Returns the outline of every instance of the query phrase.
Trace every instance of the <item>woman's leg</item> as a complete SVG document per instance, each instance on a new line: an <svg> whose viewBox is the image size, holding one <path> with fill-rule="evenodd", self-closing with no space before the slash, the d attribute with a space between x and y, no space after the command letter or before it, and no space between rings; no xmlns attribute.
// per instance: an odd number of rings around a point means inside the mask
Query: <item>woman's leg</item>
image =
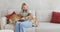
<svg viewBox="0 0 60 32"><path fill-rule="evenodd" d="M16 27L15 32L19 32L19 23L16 23Z"/></svg>
<svg viewBox="0 0 60 32"><path fill-rule="evenodd" d="M21 23L20 23L19 27L20 26L19 30L20 28L20 32L26 32L25 29Z"/></svg>
<svg viewBox="0 0 60 32"><path fill-rule="evenodd" d="M28 28L32 27L32 22L26 21L24 22L20 22L16 23L16 32L26 32L26 28Z"/></svg>
<svg viewBox="0 0 60 32"><path fill-rule="evenodd" d="M21 22L20 24L20 28L22 32L26 32L26 28L31 28L32 27L32 23L27 21L25 22Z"/></svg>
<svg viewBox="0 0 60 32"><path fill-rule="evenodd" d="M32 27L32 22L26 21L24 22L22 22L19 24L26 28L28 28Z"/></svg>

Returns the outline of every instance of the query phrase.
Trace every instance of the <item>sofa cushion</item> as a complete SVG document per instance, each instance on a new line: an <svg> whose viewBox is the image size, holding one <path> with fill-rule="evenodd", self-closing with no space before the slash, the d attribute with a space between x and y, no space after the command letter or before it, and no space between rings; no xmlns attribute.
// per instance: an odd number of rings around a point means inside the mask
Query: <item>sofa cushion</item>
<svg viewBox="0 0 60 32"><path fill-rule="evenodd" d="M15 32L12 30L0 30L0 32Z"/></svg>
<svg viewBox="0 0 60 32"><path fill-rule="evenodd" d="M14 30L14 25L12 24L6 24L4 28L4 29L9 30Z"/></svg>
<svg viewBox="0 0 60 32"><path fill-rule="evenodd" d="M60 23L60 13L58 12L52 12L52 17L51 22L54 23Z"/></svg>

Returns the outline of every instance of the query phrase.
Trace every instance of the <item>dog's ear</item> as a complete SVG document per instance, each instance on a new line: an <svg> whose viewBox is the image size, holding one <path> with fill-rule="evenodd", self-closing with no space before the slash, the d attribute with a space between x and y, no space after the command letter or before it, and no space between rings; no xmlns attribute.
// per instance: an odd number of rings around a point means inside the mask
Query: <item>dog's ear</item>
<svg viewBox="0 0 60 32"><path fill-rule="evenodd" d="M32 18L33 18L33 16L30 12L28 15L29 16Z"/></svg>
<svg viewBox="0 0 60 32"><path fill-rule="evenodd" d="M8 18L7 20L7 24L11 23L10 22Z"/></svg>

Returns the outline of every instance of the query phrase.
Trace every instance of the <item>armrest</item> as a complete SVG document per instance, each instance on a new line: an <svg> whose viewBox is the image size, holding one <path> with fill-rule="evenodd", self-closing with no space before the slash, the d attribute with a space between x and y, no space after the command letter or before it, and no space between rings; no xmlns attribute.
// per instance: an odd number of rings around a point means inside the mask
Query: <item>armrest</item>
<svg viewBox="0 0 60 32"><path fill-rule="evenodd" d="M6 17L2 17L1 20L1 29L4 29L4 25L5 26L7 22L7 18Z"/></svg>

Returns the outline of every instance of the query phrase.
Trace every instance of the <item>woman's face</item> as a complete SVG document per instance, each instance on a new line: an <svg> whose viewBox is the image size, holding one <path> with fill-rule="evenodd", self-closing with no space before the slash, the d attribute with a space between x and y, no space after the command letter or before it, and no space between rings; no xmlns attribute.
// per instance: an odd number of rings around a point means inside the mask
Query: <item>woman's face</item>
<svg viewBox="0 0 60 32"><path fill-rule="evenodd" d="M22 7L23 11L27 11L28 9L29 8L25 5Z"/></svg>

